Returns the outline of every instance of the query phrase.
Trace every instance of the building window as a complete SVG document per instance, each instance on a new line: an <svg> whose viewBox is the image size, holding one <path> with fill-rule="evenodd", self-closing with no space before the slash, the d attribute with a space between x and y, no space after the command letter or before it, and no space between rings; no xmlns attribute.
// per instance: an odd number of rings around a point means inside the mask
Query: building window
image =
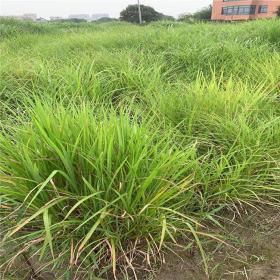
<svg viewBox="0 0 280 280"><path fill-rule="evenodd" d="M266 5L260 5L258 11L260 13L267 13L268 11L268 6Z"/></svg>
<svg viewBox="0 0 280 280"><path fill-rule="evenodd" d="M255 14L256 12L256 5L242 5L238 6L231 6L223 7L222 10L222 14L225 15L246 15Z"/></svg>

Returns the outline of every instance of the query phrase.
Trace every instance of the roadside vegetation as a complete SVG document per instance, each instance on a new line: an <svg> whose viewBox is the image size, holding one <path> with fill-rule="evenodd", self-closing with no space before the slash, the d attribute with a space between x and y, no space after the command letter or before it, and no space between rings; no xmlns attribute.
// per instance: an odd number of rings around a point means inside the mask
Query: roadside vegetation
<svg viewBox="0 0 280 280"><path fill-rule="evenodd" d="M164 254L172 254L177 245L188 250L198 249L202 257L204 270L208 273L207 256L204 249L204 242L227 243L227 236L213 234L211 227L223 228L227 220L222 218L230 211L242 216L244 209L278 204L280 185L280 108L279 101L280 79L280 20L274 20L232 24L157 22L142 27L122 22L95 24L56 23L38 24L8 20L0 20L0 236L1 240L0 263L1 276L20 273L17 259L30 259L40 264L32 273L36 280L44 270L56 272L56 279L90 279L96 277L107 279L133 279L164 259Z"/></svg>

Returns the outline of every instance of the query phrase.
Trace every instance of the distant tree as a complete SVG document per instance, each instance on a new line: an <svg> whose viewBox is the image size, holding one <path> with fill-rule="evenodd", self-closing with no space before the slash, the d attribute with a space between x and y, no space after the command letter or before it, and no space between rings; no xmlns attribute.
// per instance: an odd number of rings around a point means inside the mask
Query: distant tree
<svg viewBox="0 0 280 280"><path fill-rule="evenodd" d="M129 5L126 9L121 12L120 16L120 20L129 22L134 23L139 23L138 5ZM163 19L163 17L164 15L158 12L153 8L148 6L142 5L141 4L142 17L143 21L147 23L150 22L159 20Z"/></svg>
<svg viewBox="0 0 280 280"><path fill-rule="evenodd" d="M211 20L212 11L212 7L210 4L210 6L203 8L200 10L194 13L191 13L185 14L179 17L179 21L193 21L197 20L200 21L207 20Z"/></svg>
<svg viewBox="0 0 280 280"><path fill-rule="evenodd" d="M279 6L276 13L278 18L279 16L280 18L280 6Z"/></svg>
<svg viewBox="0 0 280 280"><path fill-rule="evenodd" d="M162 14L161 15L161 20L170 21L175 21L175 18L174 17Z"/></svg>
<svg viewBox="0 0 280 280"><path fill-rule="evenodd" d="M194 19L194 15L190 13L186 14L180 15L178 21L193 21Z"/></svg>
<svg viewBox="0 0 280 280"><path fill-rule="evenodd" d="M195 20L211 20L212 10L212 5L208 5L210 6L203 8L200 10L194 13L193 16Z"/></svg>
<svg viewBox="0 0 280 280"><path fill-rule="evenodd" d="M64 19L58 20L56 21L62 22L77 23L84 23L88 21L84 19L70 18L72 19Z"/></svg>
<svg viewBox="0 0 280 280"><path fill-rule="evenodd" d="M114 22L119 20L115 18L105 17L103 17L98 19L94 22L98 23L109 22Z"/></svg>

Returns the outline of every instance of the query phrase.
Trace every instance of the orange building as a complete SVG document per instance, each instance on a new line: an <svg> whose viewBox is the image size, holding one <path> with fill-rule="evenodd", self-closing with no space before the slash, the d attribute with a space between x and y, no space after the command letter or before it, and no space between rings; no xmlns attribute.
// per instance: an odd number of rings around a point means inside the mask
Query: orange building
<svg viewBox="0 0 280 280"><path fill-rule="evenodd" d="M256 19L269 18L276 17L278 8L280 7L280 0L214 0L213 3L212 20L223 20L227 21L238 20L245 20Z"/></svg>

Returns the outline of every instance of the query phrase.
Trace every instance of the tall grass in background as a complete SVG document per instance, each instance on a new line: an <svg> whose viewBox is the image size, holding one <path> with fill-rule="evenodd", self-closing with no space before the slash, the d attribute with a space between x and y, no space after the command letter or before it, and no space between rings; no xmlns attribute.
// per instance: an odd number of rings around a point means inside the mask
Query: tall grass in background
<svg viewBox="0 0 280 280"><path fill-rule="evenodd" d="M1 235L5 256L1 259L1 271L12 271L16 259L24 255L34 258L43 265L34 274L47 267L58 273L57 278L72 280L77 270L88 278L93 275L121 279L120 273L126 274L128 278L136 276L138 270L145 269L162 257L164 252L172 251L175 244L188 248L198 246L207 272L207 257L203 249L203 239L208 238L221 242L221 238L212 234L208 228L211 223L222 226L223 209L232 209L240 214L242 207L254 207L278 203L280 177L280 115L279 98L280 64L278 32L280 21L273 20L236 24L167 24L157 23L144 27L120 23L96 25L92 24L54 24L40 25L1 20L0 32L3 36L0 42L0 126L0 191Z"/></svg>

